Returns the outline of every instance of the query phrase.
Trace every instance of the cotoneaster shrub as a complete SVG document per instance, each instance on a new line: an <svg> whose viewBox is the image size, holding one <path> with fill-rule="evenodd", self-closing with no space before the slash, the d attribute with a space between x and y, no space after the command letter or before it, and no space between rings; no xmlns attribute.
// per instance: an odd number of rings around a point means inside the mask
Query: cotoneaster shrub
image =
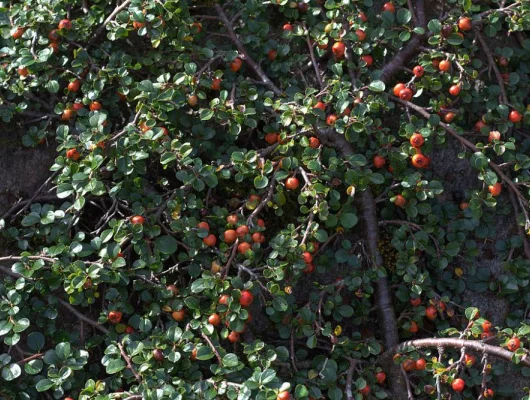
<svg viewBox="0 0 530 400"><path fill-rule="evenodd" d="M8 266L0 268L0 399L333 399L490 398L514 393L498 383L509 362L520 376L529 376L527 314L530 248L528 243L530 174L528 91L530 5L526 1L398 0L381 5L365 1L246 1L128 0L117 2L92 0L0 1L0 114L5 125L23 125L22 143L37 150L48 145L58 151L46 185L0 217L2 244L13 255L0 258ZM503 326L492 326L486 311L474 309L463 294L466 288L475 292L490 292L506 298L512 308ZM445 170L462 161L477 178L451 197L444 189L455 182ZM479 259L492 248L506 271L494 279ZM499 237L499 221L512 221L508 236Z"/></svg>

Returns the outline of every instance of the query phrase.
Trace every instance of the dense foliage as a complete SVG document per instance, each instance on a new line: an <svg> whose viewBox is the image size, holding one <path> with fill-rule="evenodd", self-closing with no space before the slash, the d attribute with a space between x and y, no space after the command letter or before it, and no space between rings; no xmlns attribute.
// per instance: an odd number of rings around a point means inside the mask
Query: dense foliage
<svg viewBox="0 0 530 400"><path fill-rule="evenodd" d="M13 255L0 258L11 267L0 267L0 399L68 398L85 399L339 399L488 398L514 395L512 388L498 384L510 365L517 374L530 376L528 311L529 287L530 112L526 108L530 86L530 41L524 34L530 27L530 5L527 1L397 0L382 5L371 0L232 1L152 0L21 0L0 2L0 114L4 124L24 124L23 145L36 149L52 145L58 152L48 180L38 191L13 206L0 219L1 244ZM473 308L465 291L507 297L511 308L502 326L492 326L486 311ZM472 185L455 189L451 166L463 162L475 175ZM505 269L496 276L480 260L493 252Z"/></svg>

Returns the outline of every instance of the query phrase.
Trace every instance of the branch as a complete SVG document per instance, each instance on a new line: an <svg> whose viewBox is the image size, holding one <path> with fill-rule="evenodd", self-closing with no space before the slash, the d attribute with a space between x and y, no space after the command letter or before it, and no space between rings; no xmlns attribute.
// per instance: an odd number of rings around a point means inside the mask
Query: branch
<svg viewBox="0 0 530 400"><path fill-rule="evenodd" d="M409 378L406 372L403 367L404 366L400 366L400 367L402 374L403 377L405 381L407 392L407 396L408 400L414 400L413 392L412 391Z"/></svg>
<svg viewBox="0 0 530 400"><path fill-rule="evenodd" d="M125 360L128 367L131 371L135 377L137 381L141 384L142 383L142 379L138 373L135 369L129 357L126 353L123 346L120 342L116 342L119 348L123 359Z"/></svg>
<svg viewBox="0 0 530 400"><path fill-rule="evenodd" d="M496 64L488 45L483 36L478 28L475 28L475 34L488 60L489 65L493 70L495 74L499 87L500 87L502 103L504 104L508 104L508 99L502 76Z"/></svg>
<svg viewBox="0 0 530 400"><path fill-rule="evenodd" d="M20 210L11 218L11 222L19 215L23 213L26 209L27 210L32 203L42 191L61 171L62 170L58 170L51 175L37 190L34 194L27 202L25 206ZM8 216L15 210L17 205L14 205L11 209L7 211L1 219L4 219Z"/></svg>
<svg viewBox="0 0 530 400"><path fill-rule="evenodd" d="M128 6L131 2L131 0L126 0L120 5L115 8L103 23L103 24L96 29L94 37L93 37L89 43L88 42L87 48L94 44L94 43L103 33L106 27L106 25L114 19L118 13Z"/></svg>
<svg viewBox="0 0 530 400"><path fill-rule="evenodd" d="M396 318L393 306L388 281L386 276L382 276L378 280L376 284L377 289L376 302L381 314L380 326L383 334L384 343L386 348L391 348L399 343L399 338ZM362 216L368 244L368 253L373 263L376 267L383 267L383 259L378 249L378 245L379 231L376 214L376 204L370 188L368 188L361 193L359 200L362 210ZM316 125L313 127L318 137L322 139L323 143L328 144L336 150L341 155L345 158L351 157L354 153L352 145L347 141L343 135L338 134L330 128L320 130ZM389 370L390 381L392 382L392 390L395 398L406 398L405 392L406 388L399 366L394 365Z"/></svg>
<svg viewBox="0 0 530 400"><path fill-rule="evenodd" d="M349 359L350 363L350 366L347 371L346 386L345 384L346 399L349 400L353 400L352 385L353 374L356 364L356 360L352 359Z"/></svg>
<svg viewBox="0 0 530 400"><path fill-rule="evenodd" d="M381 360L391 359L394 354L398 352L403 351L410 347L413 347L417 349L432 348L442 348L461 349L463 346L477 352L484 353L508 362L513 362L512 359L513 353L500 347L486 344L481 341L470 340L451 338L426 338L407 341L395 346L387 351L381 356ZM519 363L525 366L530 366L530 359L524 357Z"/></svg>
<svg viewBox="0 0 530 400"><path fill-rule="evenodd" d="M234 242L231 254L227 262L222 271L222 276L225 277L227 276L231 265L236 256L238 248L239 239L235 239L237 240Z"/></svg>
<svg viewBox="0 0 530 400"><path fill-rule="evenodd" d="M24 364L33 360L42 358L44 355L44 353L38 353L31 356L19 361L17 361L17 364Z"/></svg>
<svg viewBox="0 0 530 400"><path fill-rule="evenodd" d="M250 56L246 49L241 42L234 31L233 27L222 8L218 3L214 6L216 10L227 31L230 38L238 48L239 52L243 55L245 60L248 64L254 71L259 77L265 85L271 89L277 96L281 96L282 92L271 80L266 74L258 63L255 62Z"/></svg>
<svg viewBox="0 0 530 400"><path fill-rule="evenodd" d="M519 191L516 186L513 182L501 169L498 165L491 161L487 162L491 168L502 178L502 180L508 184L510 190L512 190L516 196L524 202L527 203L528 201ZM471 150L475 152L480 152L480 150L471 142L460 135L449 125L440 121L439 125L443 128L452 136L462 143L466 147ZM402 100L394 96L390 96L391 99L408 107L415 111L422 116L427 119L429 119L431 114L422 107L410 102Z"/></svg>
<svg viewBox="0 0 530 400"><path fill-rule="evenodd" d="M216 357L218 361L220 366L222 366L222 359L218 351L211 341L210 339L205 333L201 332L201 335L203 338L207 343L212 350Z"/></svg>
<svg viewBox="0 0 530 400"><path fill-rule="evenodd" d="M487 387L488 366L488 357L487 353L484 353L482 359L483 366L482 373L482 378L480 396L479 394L478 400L483 400L484 398L484 392L486 391Z"/></svg>
<svg viewBox="0 0 530 400"><path fill-rule="evenodd" d="M517 222L518 206L516 196L511 189L509 192L510 199L515 215L515 223L517 227L518 233L521 237L523 241L523 248L526 259L530 261L530 246L527 240L523 227ZM526 213L523 204L521 204L521 208L526 218Z"/></svg>
<svg viewBox="0 0 530 400"><path fill-rule="evenodd" d="M25 257L19 256L8 256L4 257L0 257L0 262L7 261L22 261L26 259L33 260L42 260L44 261L53 263L58 261L58 259L42 256L23 256Z"/></svg>
<svg viewBox="0 0 530 400"><path fill-rule="evenodd" d="M272 198L274 191L276 180L276 176L274 175L271 182L270 183L269 189L266 196L249 216L247 219L247 225L252 226L254 226L254 221L253 223L254 218L258 216L258 215L265 206Z"/></svg>
<svg viewBox="0 0 530 400"><path fill-rule="evenodd" d="M403 66L413 57L419 52L419 46L429 35L424 34L422 35L414 35L407 45L401 49L395 54L394 58L387 63L383 68L380 78L385 84L388 84L395 73L399 71L402 66ZM416 10L419 20L424 27L425 23L424 0L419 0L416 4Z"/></svg>
<svg viewBox="0 0 530 400"><path fill-rule="evenodd" d="M58 299L58 302L66 308L79 319L87 323L97 329L101 332L105 334L109 334L110 332L108 329L102 326L97 322L87 317L83 314L82 314L78 311L71 305L67 302L61 299Z"/></svg>
<svg viewBox="0 0 530 400"><path fill-rule="evenodd" d="M318 82L319 86L321 90L325 87L324 86L320 73L319 67L316 61L312 44L308 33L306 40L308 47L310 55L311 61L313 65Z"/></svg>

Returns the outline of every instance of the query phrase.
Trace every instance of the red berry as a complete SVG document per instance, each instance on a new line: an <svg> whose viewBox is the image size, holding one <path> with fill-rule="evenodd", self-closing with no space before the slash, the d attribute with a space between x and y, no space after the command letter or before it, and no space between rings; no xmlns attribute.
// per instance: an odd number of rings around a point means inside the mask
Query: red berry
<svg viewBox="0 0 530 400"><path fill-rule="evenodd" d="M458 24L459 29L463 31L468 31L472 29L472 22L470 18L466 17L463 17L459 19Z"/></svg>
<svg viewBox="0 0 530 400"><path fill-rule="evenodd" d="M452 96L457 96L459 95L461 91L461 87L460 84L458 84L450 87L449 92Z"/></svg>
<svg viewBox="0 0 530 400"><path fill-rule="evenodd" d="M423 358L419 358L421 359L416 360L415 369L419 371L424 370L426 367L426 360Z"/></svg>
<svg viewBox="0 0 530 400"><path fill-rule="evenodd" d="M431 305L426 308L426 316L429 320L433 321L436 319L438 312L436 308L432 305Z"/></svg>
<svg viewBox="0 0 530 400"><path fill-rule="evenodd" d="M285 187L289 190L296 190L299 186L299 181L297 178L293 177L288 177L285 183Z"/></svg>
<svg viewBox="0 0 530 400"><path fill-rule="evenodd" d="M243 307L246 307L252 304L254 298L251 292L247 290L243 290L240 297L239 302Z"/></svg>
<svg viewBox="0 0 530 400"><path fill-rule="evenodd" d="M145 218L142 216L138 215L131 217L131 223L134 225L141 225L145 222Z"/></svg>
<svg viewBox="0 0 530 400"><path fill-rule="evenodd" d="M108 315L108 319L112 324L116 324L120 322L122 318L122 312L118 311L110 311Z"/></svg>
<svg viewBox="0 0 530 400"><path fill-rule="evenodd" d="M514 337L507 342L506 346L508 350L513 352L520 348L521 344L520 338Z"/></svg>
<svg viewBox="0 0 530 400"><path fill-rule="evenodd" d="M342 42L336 42L332 47L332 51L336 58L340 59L344 57L346 47L344 43Z"/></svg>
<svg viewBox="0 0 530 400"><path fill-rule="evenodd" d="M516 123L521 121L522 120L522 116L519 112L515 111L511 111L509 115L509 119L512 123Z"/></svg>
<svg viewBox="0 0 530 400"><path fill-rule="evenodd" d="M411 89L409 88L405 88L400 91L399 94L400 99L407 101L409 101L412 99L413 95L413 93Z"/></svg>
<svg viewBox="0 0 530 400"><path fill-rule="evenodd" d="M438 67L440 71L446 72L450 70L451 66L451 65L450 61L446 60L441 60L438 66Z"/></svg>
<svg viewBox="0 0 530 400"><path fill-rule="evenodd" d="M424 74L424 69L423 67L418 65L413 68L413 74L418 78L423 76Z"/></svg>
<svg viewBox="0 0 530 400"><path fill-rule="evenodd" d="M502 190L502 184L498 182L493 185L488 186L488 189L490 193L493 197L495 197L499 196Z"/></svg>
<svg viewBox="0 0 530 400"><path fill-rule="evenodd" d="M386 159L382 156L378 155L376 156L375 156L373 160L374 166L376 168L382 168L386 163Z"/></svg>
<svg viewBox="0 0 530 400"><path fill-rule="evenodd" d="M421 298L417 297L419 298L412 298L410 299L410 303L413 307L417 307L418 306L421 304Z"/></svg>
<svg viewBox="0 0 530 400"><path fill-rule="evenodd" d="M386 379L386 374L383 372L378 372L376 375L376 379L379 384L383 384Z"/></svg>
<svg viewBox="0 0 530 400"><path fill-rule="evenodd" d="M335 124L338 118L337 117L335 114L331 114L327 116L326 121L327 125L332 126Z"/></svg>
<svg viewBox="0 0 530 400"><path fill-rule="evenodd" d="M464 380L460 378L458 378L454 380L451 385L454 391L458 392L462 392L464 390L465 384Z"/></svg>
<svg viewBox="0 0 530 400"><path fill-rule="evenodd" d="M70 20L66 19L64 19L59 22L58 27L59 30L65 29L67 30L71 29L72 25Z"/></svg>
<svg viewBox="0 0 530 400"><path fill-rule="evenodd" d="M385 11L393 13L395 12L395 7L393 3L392 2L388 2L383 5L383 11Z"/></svg>
<svg viewBox="0 0 530 400"><path fill-rule="evenodd" d="M425 140L422 134L418 133L414 133L409 140L411 145L415 148L421 148L423 145L425 141Z"/></svg>

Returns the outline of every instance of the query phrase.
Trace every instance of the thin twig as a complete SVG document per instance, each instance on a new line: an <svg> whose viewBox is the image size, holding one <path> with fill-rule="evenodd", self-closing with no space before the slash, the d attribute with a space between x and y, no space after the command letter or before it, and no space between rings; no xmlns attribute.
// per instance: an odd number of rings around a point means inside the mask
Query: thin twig
<svg viewBox="0 0 530 400"><path fill-rule="evenodd" d="M346 397L347 400L352 400L353 398L352 387L353 373L355 369L356 363L357 365L356 360L353 359L349 359L350 365L347 371L346 383L345 387Z"/></svg>
<svg viewBox="0 0 530 400"><path fill-rule="evenodd" d="M502 180L508 184L510 190L513 190L515 195L524 202L528 202L527 201L517 188L517 187L513 182L501 169L498 165L491 161L487 162L491 168L500 176ZM449 125L443 122L439 122L439 126L443 128L452 136L459 141L466 147L474 152L480 152L480 150L471 142L460 135ZM431 114L422 107L410 102L402 100L394 96L390 96L391 99L404 105L409 107L428 120L430 118Z"/></svg>
<svg viewBox="0 0 530 400"><path fill-rule="evenodd" d="M128 367L131 371L135 377L137 381L141 384L142 383L142 379L132 364L130 357L127 354L123 346L120 342L117 342L120 352Z"/></svg>
<svg viewBox="0 0 530 400"><path fill-rule="evenodd" d="M58 299L58 302L66 308L79 319L87 323L100 331L105 334L108 334L110 331L106 328L102 326L97 322L89 318L75 309L74 307L67 302L61 299Z"/></svg>
<svg viewBox="0 0 530 400"><path fill-rule="evenodd" d="M311 61L313 65L317 79L320 89L323 89L324 87L318 64L317 65L316 59L314 53L313 46L310 39L309 34L308 34L306 38L307 45L309 50Z"/></svg>
<svg viewBox="0 0 530 400"><path fill-rule="evenodd" d="M226 264L223 268L221 276L225 277L227 276L231 265L236 256L238 249L239 238L238 240L237 238L235 242L233 245L232 251L230 256Z"/></svg>
<svg viewBox="0 0 530 400"><path fill-rule="evenodd" d="M115 8L103 23L103 24L96 29L94 36L91 40L87 46L87 48L94 44L94 43L103 33L106 27L106 25L114 19L118 13L128 6L131 2L131 0L127 0Z"/></svg>
<svg viewBox="0 0 530 400"><path fill-rule="evenodd" d="M25 206L20 210L11 218L11 222L19 215L26 211L33 202L46 186L62 171L58 170L51 175L37 190L33 195L27 202ZM4 219L8 216L16 209L16 205L14 205L11 209L6 212L0 219Z"/></svg>
<svg viewBox="0 0 530 400"><path fill-rule="evenodd" d="M475 28L475 34L488 60L489 65L493 70L497 80L497 82L500 88L502 101L503 104L508 104L508 99L506 91L504 84L504 81L486 41L478 28Z"/></svg>
<svg viewBox="0 0 530 400"><path fill-rule="evenodd" d="M215 8L229 35L231 39L237 47L240 53L243 55L246 62L254 71L259 77L265 85L271 89L277 96L281 96L282 92L272 81L266 74L263 70L260 65L255 62L250 56L248 52L239 39L234 31L233 27L231 23L227 17L222 7L216 3Z"/></svg>
<svg viewBox="0 0 530 400"><path fill-rule="evenodd" d="M219 353L217 349L214 345L210 339L205 333L201 332L201 335L203 338L207 343L212 350L216 357L218 361L220 366L222 365L222 358Z"/></svg>
<svg viewBox="0 0 530 400"><path fill-rule="evenodd" d="M407 392L407 394L408 400L414 400L413 392L412 391L410 381L408 376L406 372L403 367L404 366L400 366L402 375L405 381Z"/></svg>

